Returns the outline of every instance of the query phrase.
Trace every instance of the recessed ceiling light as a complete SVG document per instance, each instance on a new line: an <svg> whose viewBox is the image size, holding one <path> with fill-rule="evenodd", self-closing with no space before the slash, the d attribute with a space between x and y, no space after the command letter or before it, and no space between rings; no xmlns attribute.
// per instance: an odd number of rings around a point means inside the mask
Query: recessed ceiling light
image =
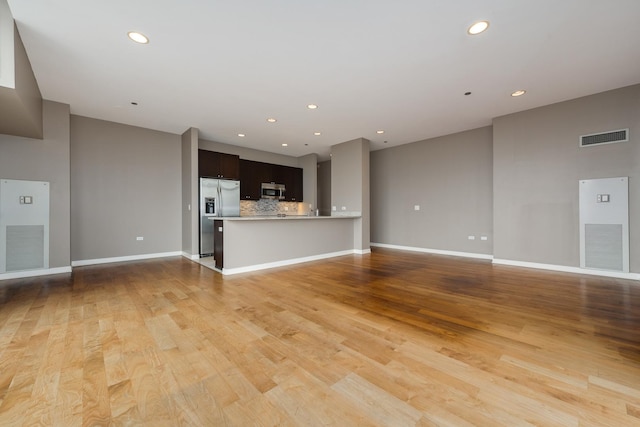
<svg viewBox="0 0 640 427"><path fill-rule="evenodd" d="M321 134L321 132L314 132L315 137L316 136L320 136Z"/></svg>
<svg viewBox="0 0 640 427"><path fill-rule="evenodd" d="M383 130L379 130L375 132L378 134L384 134L385 131Z"/></svg>
<svg viewBox="0 0 640 427"><path fill-rule="evenodd" d="M128 37L132 40L137 43L143 44L147 44L149 43L149 39L144 34L137 32L132 31L127 33Z"/></svg>
<svg viewBox="0 0 640 427"><path fill-rule="evenodd" d="M272 123L278 122L277 121L277 119L273 118L269 118L268 117L267 122Z"/></svg>
<svg viewBox="0 0 640 427"><path fill-rule="evenodd" d="M246 135L242 133L238 133L238 137L245 137Z"/></svg>
<svg viewBox="0 0 640 427"><path fill-rule="evenodd" d="M518 97L524 95L526 92L526 90L518 90L511 93L512 98L513 97Z"/></svg>
<svg viewBox="0 0 640 427"><path fill-rule="evenodd" d="M470 26L467 32L471 35L476 35L481 33L488 29L489 25L489 21L478 21Z"/></svg>
<svg viewBox="0 0 640 427"><path fill-rule="evenodd" d="M306 108L311 109L316 109L319 107L315 104L310 104L306 106L308 107Z"/></svg>
<svg viewBox="0 0 640 427"><path fill-rule="evenodd" d="M283 143L281 144L283 147L287 147L289 145L287 143Z"/></svg>

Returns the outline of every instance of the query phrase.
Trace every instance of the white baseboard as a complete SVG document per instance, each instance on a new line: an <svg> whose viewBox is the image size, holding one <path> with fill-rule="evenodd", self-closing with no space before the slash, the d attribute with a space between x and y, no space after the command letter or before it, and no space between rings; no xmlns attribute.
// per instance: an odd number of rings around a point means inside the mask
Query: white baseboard
<svg viewBox="0 0 640 427"><path fill-rule="evenodd" d="M97 259L82 260L72 261L72 267L111 263L129 261L133 261L157 258L180 256L184 254L180 251L171 252L148 254L144 254L128 256L117 257Z"/></svg>
<svg viewBox="0 0 640 427"><path fill-rule="evenodd" d="M193 255L187 252L182 251L184 252L180 253L182 254L182 256L192 261L200 259L200 255L199 254L195 254Z"/></svg>
<svg viewBox="0 0 640 427"><path fill-rule="evenodd" d="M225 268L220 272L224 275L229 275L250 272L272 268L285 266L307 262L330 258L354 254L361 254L361 250L348 250L311 256L292 259L248 266L235 268ZM216 269L214 270L218 271L220 270Z"/></svg>
<svg viewBox="0 0 640 427"><path fill-rule="evenodd" d="M470 258L491 260L494 256L487 254L483 254L463 252L443 250L424 248L395 245L377 243L373 243L373 242L369 244L374 247L378 247L394 249L433 254L453 256L463 257Z"/></svg>
<svg viewBox="0 0 640 427"><path fill-rule="evenodd" d="M492 263L499 265L504 265L547 270L570 273L590 275L635 280L640 280L640 274L634 273L628 273L600 270L586 269L577 267L529 262L517 261L502 259L493 259Z"/></svg>
<svg viewBox="0 0 640 427"><path fill-rule="evenodd" d="M354 249L353 253L361 255L368 254L372 253L370 247L369 249L365 249L361 250Z"/></svg>
<svg viewBox="0 0 640 427"><path fill-rule="evenodd" d="M4 273L0 274L0 280L5 280L12 279L33 277L51 275L58 274L71 273L72 269L70 265L66 267L63 267L44 269L21 271L17 272Z"/></svg>
<svg viewBox="0 0 640 427"><path fill-rule="evenodd" d="M378 247L436 254L456 256L491 260L495 265L506 265L526 268L530 268L548 270L562 272L591 275L634 280L640 280L640 274L634 273L625 273L602 270L583 269L583 268L558 265L500 259L496 259L491 255L461 252L450 251L411 247L376 243L369 244L373 247Z"/></svg>

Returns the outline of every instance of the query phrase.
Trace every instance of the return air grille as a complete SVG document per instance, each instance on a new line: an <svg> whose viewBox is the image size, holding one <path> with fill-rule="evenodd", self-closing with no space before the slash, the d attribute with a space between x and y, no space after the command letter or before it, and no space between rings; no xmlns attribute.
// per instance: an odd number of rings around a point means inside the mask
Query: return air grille
<svg viewBox="0 0 640 427"><path fill-rule="evenodd" d="M44 261L44 225L16 225L16 226L6 226L6 272L45 268Z"/></svg>
<svg viewBox="0 0 640 427"><path fill-rule="evenodd" d="M580 146L583 147L598 145L608 144L628 141L628 137L629 129L624 129L620 130L613 131L607 132L580 136Z"/></svg>

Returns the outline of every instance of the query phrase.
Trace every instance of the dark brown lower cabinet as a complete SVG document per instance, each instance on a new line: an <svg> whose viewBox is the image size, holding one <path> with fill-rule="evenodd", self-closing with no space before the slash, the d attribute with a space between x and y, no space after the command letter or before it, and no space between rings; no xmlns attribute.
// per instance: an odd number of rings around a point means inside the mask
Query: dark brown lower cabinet
<svg viewBox="0 0 640 427"><path fill-rule="evenodd" d="M222 270L223 268L223 220L214 220L214 250L215 268Z"/></svg>

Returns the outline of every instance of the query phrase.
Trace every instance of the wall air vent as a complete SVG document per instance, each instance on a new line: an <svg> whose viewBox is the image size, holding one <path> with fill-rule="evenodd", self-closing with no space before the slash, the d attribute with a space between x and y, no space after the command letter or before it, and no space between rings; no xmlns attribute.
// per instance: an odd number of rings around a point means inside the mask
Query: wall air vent
<svg viewBox="0 0 640 427"><path fill-rule="evenodd" d="M622 129L613 131L601 133L585 135L581 136L579 141L580 147L584 147L598 145L609 144L621 142L625 142L629 140L629 129Z"/></svg>

